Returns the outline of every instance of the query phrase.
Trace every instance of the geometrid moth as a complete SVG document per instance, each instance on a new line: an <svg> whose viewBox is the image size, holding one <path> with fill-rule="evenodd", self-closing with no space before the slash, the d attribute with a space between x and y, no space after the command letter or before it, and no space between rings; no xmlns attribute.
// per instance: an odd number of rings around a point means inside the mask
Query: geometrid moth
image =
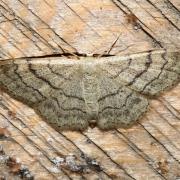
<svg viewBox="0 0 180 180"><path fill-rule="evenodd" d="M137 120L148 109L148 99L156 97L161 92L179 82L180 78L180 52L170 52L161 50L143 53L135 54L127 56L91 57L80 57L80 60L77 60L65 57L28 58L24 58L0 61L0 87L6 90L9 94L33 108L37 112L49 123L61 130L82 130L87 129L88 125L95 124L101 129L107 130L120 127L127 127Z"/></svg>

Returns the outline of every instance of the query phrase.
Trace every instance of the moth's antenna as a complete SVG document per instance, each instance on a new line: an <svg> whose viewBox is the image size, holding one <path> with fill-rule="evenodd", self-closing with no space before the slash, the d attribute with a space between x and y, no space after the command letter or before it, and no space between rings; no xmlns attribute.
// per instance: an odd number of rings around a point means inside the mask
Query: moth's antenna
<svg viewBox="0 0 180 180"><path fill-rule="evenodd" d="M78 55L79 54L74 53L76 52L71 52L66 49L63 49L65 50L63 55L62 53L62 56L66 57L66 53L67 54L71 55L77 58L78 59L80 59Z"/></svg>
<svg viewBox="0 0 180 180"><path fill-rule="evenodd" d="M118 40L119 40L120 34L119 35L115 41L113 43L107 53L109 55L111 51L115 45Z"/></svg>
<svg viewBox="0 0 180 180"><path fill-rule="evenodd" d="M119 35L114 42L113 42L108 51L106 50L101 54L100 54L96 57L101 57L107 55L109 55L111 51L115 45L118 40L119 40L120 34Z"/></svg>

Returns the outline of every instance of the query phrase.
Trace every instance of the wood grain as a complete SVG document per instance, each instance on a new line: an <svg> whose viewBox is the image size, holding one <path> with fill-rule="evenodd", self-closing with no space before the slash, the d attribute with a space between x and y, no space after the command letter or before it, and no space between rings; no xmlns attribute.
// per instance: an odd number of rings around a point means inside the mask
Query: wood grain
<svg viewBox="0 0 180 180"><path fill-rule="evenodd" d="M90 54L104 54L104 52L110 50L109 54L126 54L147 51L151 49L158 49L162 47L166 48L179 49L179 39L180 33L179 28L180 24L179 20L180 16L179 10L180 6L178 0L171 1L169 0L159 0L156 4L154 0L146 0L129 2L129 0L103 0L97 1L93 0L87 1L83 0L77 1L70 0L66 1L58 0L53 0L49 1L45 0L34 1L16 0L0 0L1 18L0 29L1 59L43 55L63 53L64 52L74 52ZM131 21L128 21L128 14L133 14L136 18L140 28L136 29Z"/></svg>
<svg viewBox="0 0 180 180"><path fill-rule="evenodd" d="M169 91L162 94L160 98L151 101L150 110L136 125L128 129L120 129L112 131L104 132L96 128L90 128L83 133L73 132L69 132L58 133L44 122L34 111L23 104L16 101L3 92L1 92L0 99L0 127L6 127L11 133L11 138L0 140L6 154L17 158L28 167L36 179L40 180L67 179L106 179L133 179L142 180L146 179L150 180L159 179L174 180L180 178L180 92L180 84ZM120 0L91 0L87 1L83 0L76 1L72 0L40 0L36 1L32 0L0 0L0 61L9 59L27 57L45 57L49 55L61 54L66 52L70 53L101 54L125 55L163 48L168 49L175 49L179 50L180 46L180 12L179 14L180 5L179 0L144 0L140 1ZM75 173L66 168L58 169L53 162L53 157L65 157L70 154L74 154L80 164L88 164L81 154L84 154L91 159L95 159L99 164L102 170L90 169L89 173ZM134 15L136 23L128 20L128 15ZM7 167L0 168L0 173L4 170L8 171ZM17 177L10 174L9 178Z"/></svg>

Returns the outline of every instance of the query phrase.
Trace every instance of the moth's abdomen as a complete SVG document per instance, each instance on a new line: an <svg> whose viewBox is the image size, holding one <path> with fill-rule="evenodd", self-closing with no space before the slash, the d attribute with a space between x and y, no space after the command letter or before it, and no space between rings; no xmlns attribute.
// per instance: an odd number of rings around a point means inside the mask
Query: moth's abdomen
<svg viewBox="0 0 180 180"><path fill-rule="evenodd" d="M97 101L99 96L99 92L98 75L96 70L97 68L95 65L91 64L83 64L83 73L82 86L84 99L85 101L86 111L88 115L88 121L90 121L90 122L98 119L98 114L99 108L98 101Z"/></svg>

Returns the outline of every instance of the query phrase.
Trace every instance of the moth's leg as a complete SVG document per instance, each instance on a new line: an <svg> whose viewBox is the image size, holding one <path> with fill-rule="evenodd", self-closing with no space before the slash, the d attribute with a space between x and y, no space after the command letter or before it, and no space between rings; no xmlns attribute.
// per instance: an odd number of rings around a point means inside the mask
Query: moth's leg
<svg viewBox="0 0 180 180"><path fill-rule="evenodd" d="M98 126L100 129L107 130L122 127L127 127L134 123L137 119L138 120L143 113L146 112L148 105L148 100L144 97L131 90L126 87L120 87L116 92L105 96L104 98L102 97L99 101L99 107L100 107L99 111L99 115Z"/></svg>

